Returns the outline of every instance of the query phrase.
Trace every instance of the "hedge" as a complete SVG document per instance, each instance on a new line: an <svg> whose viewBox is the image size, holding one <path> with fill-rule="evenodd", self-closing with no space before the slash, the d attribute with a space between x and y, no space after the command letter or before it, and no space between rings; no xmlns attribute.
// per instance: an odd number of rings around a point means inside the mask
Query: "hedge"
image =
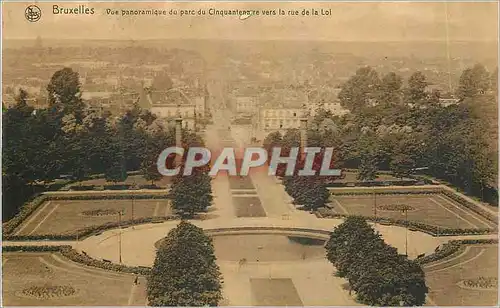
<svg viewBox="0 0 500 308"><path fill-rule="evenodd" d="M488 234L495 233L496 230L485 228L468 229L454 228L446 228L413 221L406 222L406 220L382 217L355 215L337 214L329 213L325 210L319 211L320 218L345 218L349 216L360 216L369 221L390 225L394 225L403 227L407 227L414 230L424 232L433 236L442 236L463 235L484 234Z"/></svg>
<svg viewBox="0 0 500 308"><path fill-rule="evenodd" d="M369 195L374 195L372 194L381 195L402 195L415 194L420 195L437 194L442 192L442 189L435 187L421 188L423 187L416 187L412 189L408 189L388 188L383 190L379 189L375 190L365 189L358 189L360 190L352 189L348 190L334 189L329 189L330 194L336 196L346 196Z"/></svg>
<svg viewBox="0 0 500 308"><path fill-rule="evenodd" d="M415 261L421 265L433 262L440 260L457 253L461 252L465 249L465 245L482 244L493 244L498 243L498 239L476 239L474 240L453 240L445 244L433 254L416 259Z"/></svg>
<svg viewBox="0 0 500 308"><path fill-rule="evenodd" d="M129 266L107 262L100 260L95 259L87 255L82 254L75 250L70 247L66 246L67 247L62 247L60 251L62 255L74 262L97 268L119 272L128 273L138 274L143 275L148 275L150 271L150 267L134 266Z"/></svg>
<svg viewBox="0 0 500 308"><path fill-rule="evenodd" d="M170 195L167 191L163 194L149 194L145 193L141 194L140 193L134 194L129 193L125 194L99 194L73 195L69 194L53 195L47 195L49 198L49 200L130 200L135 199L133 200L142 199L166 199L170 198Z"/></svg>
<svg viewBox="0 0 500 308"><path fill-rule="evenodd" d="M92 267L119 272L144 275L148 275L150 271L150 267L136 266L128 266L95 259L85 254L80 253L68 245L63 245L59 246L7 246L3 247L3 252L60 252L65 257L71 260L71 261Z"/></svg>
<svg viewBox="0 0 500 308"><path fill-rule="evenodd" d="M443 189L442 194L443 194L454 201L467 208L473 211L481 216L498 225L498 216L490 213L482 209L472 202L469 201L461 197L457 194L453 192Z"/></svg>
<svg viewBox="0 0 500 308"><path fill-rule="evenodd" d="M100 233L110 229L114 229L120 227L128 227L141 224L147 223L166 222L164 221L174 220L180 218L176 215L171 215L164 217L147 217L119 222L110 222L100 225L91 226L80 229L75 231L71 231L65 234L55 234L33 235L4 235L2 240L17 241L40 240L71 240L82 239L86 237Z"/></svg>
<svg viewBox="0 0 500 308"><path fill-rule="evenodd" d="M67 245L53 246L54 245L33 246L23 246L19 245L13 246L8 245L10 246L3 246L2 249L3 252L59 252L63 247L71 249L71 246Z"/></svg>
<svg viewBox="0 0 500 308"><path fill-rule="evenodd" d="M125 200L138 199L163 199L170 198L169 192L165 192L164 194L150 194L144 193L130 194L103 194L81 195L72 195L62 194L58 195L50 194L43 194L24 204L21 208L18 214L8 221L2 224L3 234L8 235L15 231L16 228L37 209L42 204L46 201L55 200L112 200L121 199Z"/></svg>
<svg viewBox="0 0 500 308"><path fill-rule="evenodd" d="M43 203L49 199L46 195L40 195L32 200L24 204L21 208L18 214L8 221L2 224L3 234L10 234L28 217Z"/></svg>

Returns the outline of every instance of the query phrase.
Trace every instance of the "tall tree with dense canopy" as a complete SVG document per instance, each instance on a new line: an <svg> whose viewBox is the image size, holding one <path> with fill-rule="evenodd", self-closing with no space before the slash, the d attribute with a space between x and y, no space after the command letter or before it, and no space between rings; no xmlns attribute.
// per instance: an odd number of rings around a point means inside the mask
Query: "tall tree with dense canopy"
<svg viewBox="0 0 500 308"><path fill-rule="evenodd" d="M78 121L81 121L83 114L84 104L81 97L79 74L70 68L63 68L53 74L47 88L49 103L50 107L64 114L73 114Z"/></svg>
<svg viewBox="0 0 500 308"><path fill-rule="evenodd" d="M424 305L428 289L426 285L424 272L417 263L398 253L396 249L386 244L378 233L371 228L362 217L351 216L333 230L325 248L327 259L336 267L338 276L346 278L352 290L356 292L356 297L359 302L372 306L419 306Z"/></svg>
<svg viewBox="0 0 500 308"><path fill-rule="evenodd" d="M490 75L484 66L480 64L475 64L472 68L468 68L464 71L460 77L459 84L457 91L457 95L460 99L471 98L483 94L490 89Z"/></svg>
<svg viewBox="0 0 500 308"><path fill-rule="evenodd" d="M379 91L380 81L378 74L372 67L362 67L357 70L355 75L350 78L343 86L339 94L339 99L342 106L343 107L350 110L351 112L356 113L368 105L371 101L376 99Z"/></svg>
<svg viewBox="0 0 500 308"><path fill-rule="evenodd" d="M154 264L148 279L147 292L148 304L152 306L217 306L222 299L222 276L217 265L212 240L198 227L185 221L181 221L178 226L170 231L158 248Z"/></svg>

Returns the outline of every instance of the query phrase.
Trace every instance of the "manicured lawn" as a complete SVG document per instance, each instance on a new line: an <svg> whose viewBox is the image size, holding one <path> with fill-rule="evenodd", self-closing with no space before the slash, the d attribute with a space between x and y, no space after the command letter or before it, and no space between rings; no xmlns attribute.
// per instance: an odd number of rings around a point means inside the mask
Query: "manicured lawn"
<svg viewBox="0 0 500 308"><path fill-rule="evenodd" d="M471 245L466 247L466 250L445 261L438 261L425 266L426 280L430 291L429 296L436 305L443 306L494 306L498 304L498 286L490 290L484 289L469 289L462 286L463 280L475 280L480 277L491 278L498 278L498 245Z"/></svg>
<svg viewBox="0 0 500 308"><path fill-rule="evenodd" d="M144 277L139 278L139 285L133 286L134 276L90 268L79 265L68 260L56 253L3 253L3 305L8 306L107 306L117 306L128 305L143 306L146 302L145 289L146 285ZM66 297L39 298L31 297L23 294L23 290L31 287L53 287L60 286L72 288L76 293Z"/></svg>
<svg viewBox="0 0 500 308"><path fill-rule="evenodd" d="M304 306L291 279L284 278L258 279L252 278L254 279L250 279L253 297L255 306Z"/></svg>
<svg viewBox="0 0 500 308"><path fill-rule="evenodd" d="M233 204L236 211L236 217L267 217L266 213L258 197L242 197L232 196Z"/></svg>
<svg viewBox="0 0 500 308"><path fill-rule="evenodd" d="M17 235L61 234L96 225L100 225L111 222L117 222L119 219L119 215L90 216L84 214L88 211L102 210L123 211L122 220L128 220L132 219L132 203L133 205L133 215L134 219L144 217L165 216L171 214L170 201L166 199L144 200L128 200L54 200L48 201L41 205L31 216L26 219L16 231Z"/></svg>
<svg viewBox="0 0 500 308"><path fill-rule="evenodd" d="M420 222L432 225L450 228L487 228L494 225L482 217L445 196L440 194L432 195L382 195L332 196L330 204L334 212L341 214L351 214L369 216L375 216L375 203L377 206L376 216L381 217L387 217L395 219L405 219L405 215L400 211L389 211L382 208L395 205L409 205L412 209L408 211L408 219L412 221Z"/></svg>

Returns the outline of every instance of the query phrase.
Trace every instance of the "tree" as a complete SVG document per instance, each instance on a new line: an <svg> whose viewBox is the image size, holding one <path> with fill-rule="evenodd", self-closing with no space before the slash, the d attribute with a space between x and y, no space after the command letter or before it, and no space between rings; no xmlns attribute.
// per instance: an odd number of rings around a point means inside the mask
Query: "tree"
<svg viewBox="0 0 500 308"><path fill-rule="evenodd" d="M420 105L424 103L427 98L428 94L427 95L426 89L428 85L425 75L422 72L418 71L413 73L408 80L408 86L405 90L405 102L408 104Z"/></svg>
<svg viewBox="0 0 500 308"><path fill-rule="evenodd" d="M184 217L193 218L195 213L206 211L209 206L211 206L213 199L211 185L211 177L205 173L194 173L189 176L181 176L177 177L173 184L171 189L172 201L172 207Z"/></svg>
<svg viewBox="0 0 500 308"><path fill-rule="evenodd" d="M472 68L468 68L464 70L459 80L459 85L457 91L457 95L459 99L471 98L483 94L490 89L490 75L484 66L480 64L475 64Z"/></svg>
<svg viewBox="0 0 500 308"><path fill-rule="evenodd" d="M402 92L401 88L403 84L402 78L394 72L392 72L385 75L382 79L379 88L378 100L383 106L388 107L396 106L401 104L402 100Z"/></svg>
<svg viewBox="0 0 500 308"><path fill-rule="evenodd" d="M380 82L377 71L370 67L362 67L357 70L355 75L353 76L343 85L338 97L342 106L343 107L350 110L353 113L357 113L362 109L368 105L371 101L376 99Z"/></svg>
<svg viewBox="0 0 500 308"><path fill-rule="evenodd" d="M272 149L275 147L281 147L283 137L279 131L277 131L271 133L267 135L263 142L263 146L266 150L268 154L268 159L269 161L272 153Z"/></svg>
<svg viewBox="0 0 500 308"><path fill-rule="evenodd" d="M146 180L151 181L152 185L154 185L154 182L160 180L163 176L158 172L157 161L159 156L162 151L169 146L172 146L175 142L173 138L172 134L165 132L158 132L151 134L146 134L145 139L146 146L143 154L140 159L141 159L140 169L141 173Z"/></svg>
<svg viewBox="0 0 500 308"><path fill-rule="evenodd" d="M362 217L350 216L341 224L334 229L326 245L327 259L336 267L338 276L345 277L356 294L358 302L372 306L420 306L424 304L428 289L426 285L424 272L416 262L408 260L407 256L398 254L396 249L386 244L378 233L371 228Z"/></svg>
<svg viewBox="0 0 500 308"><path fill-rule="evenodd" d="M106 164L105 177L106 181L110 181L116 183L126 181L127 175L125 149L123 138L116 129L112 129L107 132L110 134L110 143L107 149L105 158Z"/></svg>
<svg viewBox="0 0 500 308"><path fill-rule="evenodd" d="M81 121L83 114L84 104L81 98L79 75L70 68L64 68L54 73L47 87L49 102L50 107L59 112L66 114L72 113L78 121Z"/></svg>
<svg viewBox="0 0 500 308"><path fill-rule="evenodd" d="M378 150L377 146L375 142L375 136L371 134L364 134L360 139L358 143L358 150L360 162L359 166L358 171L357 179L363 181L371 181L376 179L377 175L379 159L378 154Z"/></svg>
<svg viewBox="0 0 500 308"><path fill-rule="evenodd" d="M490 80L491 89L494 93L494 94L498 96L498 76L499 72L498 71L498 67L496 67L494 71L491 74L491 82Z"/></svg>
<svg viewBox="0 0 500 308"><path fill-rule="evenodd" d="M149 305L154 306L217 306L222 298L222 276L217 265L211 238L204 234L203 230L185 221L181 221L177 227L170 231L157 250L155 261L148 279L147 292Z"/></svg>

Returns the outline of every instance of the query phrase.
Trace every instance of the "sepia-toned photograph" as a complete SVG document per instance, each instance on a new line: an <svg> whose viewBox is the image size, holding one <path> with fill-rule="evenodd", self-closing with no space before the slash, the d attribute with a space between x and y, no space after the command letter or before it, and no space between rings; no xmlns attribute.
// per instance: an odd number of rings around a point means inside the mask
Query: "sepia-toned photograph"
<svg viewBox="0 0 500 308"><path fill-rule="evenodd" d="M498 79L499 1L286 2L104 1L2 1L1 67L2 127L2 227L1 306L360 306L391 307L426 306L498 306Z"/></svg>

